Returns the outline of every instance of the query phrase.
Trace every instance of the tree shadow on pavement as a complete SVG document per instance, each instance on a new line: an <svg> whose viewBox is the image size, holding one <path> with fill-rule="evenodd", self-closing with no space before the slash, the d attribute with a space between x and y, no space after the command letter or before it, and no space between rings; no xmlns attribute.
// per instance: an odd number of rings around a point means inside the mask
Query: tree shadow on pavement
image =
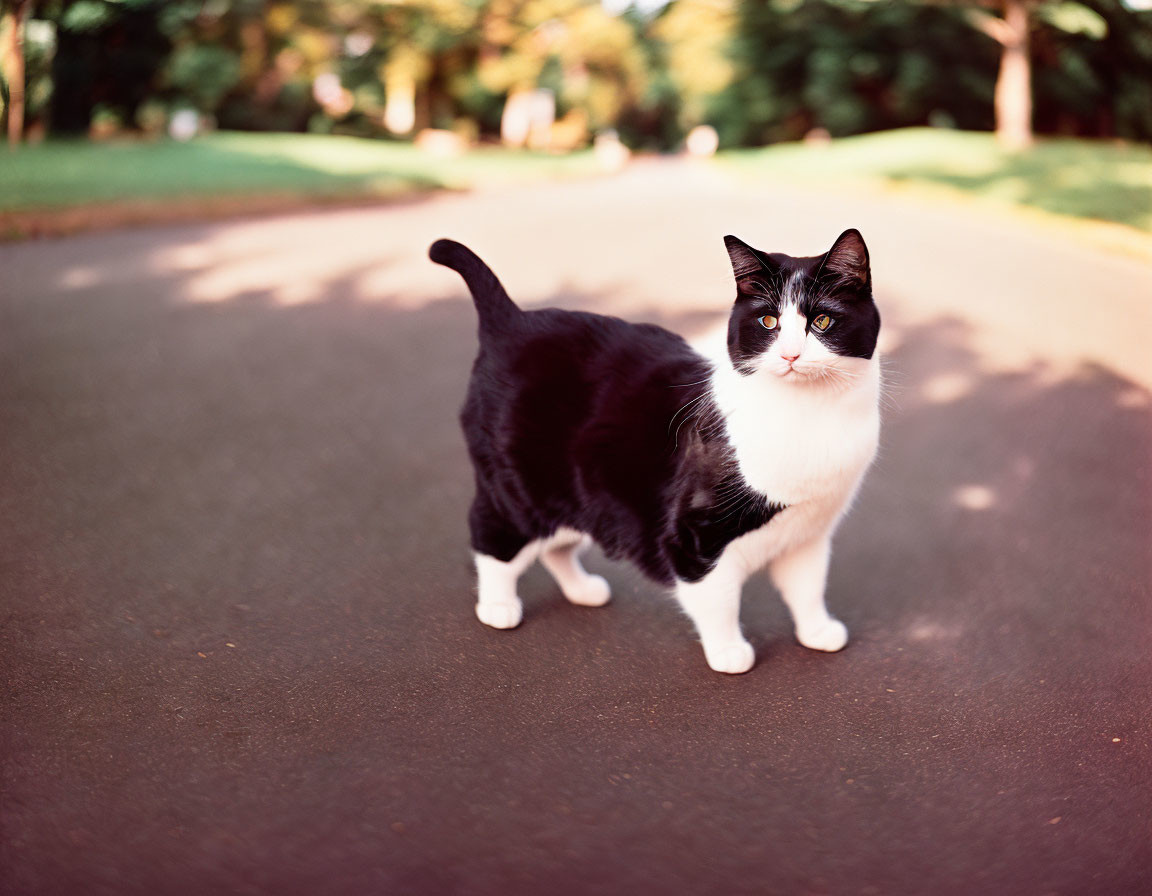
<svg viewBox="0 0 1152 896"><path fill-rule="evenodd" d="M456 420L475 346L473 310L462 295L403 310L393 296L366 300L352 275L323 284L323 300L286 307L257 291L212 304L188 304L179 274L145 297L98 284L26 309L3 395L9 487L0 534L11 547L2 666L13 698L6 708L5 827L1 880L7 892L540 892L964 892L1133 891L1149 884L1149 689L1149 394L1099 367L1068 377L983 370L962 322L945 318L905 329L889 362L896 375L878 461L836 543L828 600L855 636L843 654L817 655L793 643L783 609L764 580L749 584L743 616L759 665L740 678L709 672L686 618L629 567L597 561L618 595L605 610L569 607L542 573L525 577L526 624L514 633L490 631L475 621L465 519L472 483ZM675 329L699 326L696 313L660 318Z"/></svg>

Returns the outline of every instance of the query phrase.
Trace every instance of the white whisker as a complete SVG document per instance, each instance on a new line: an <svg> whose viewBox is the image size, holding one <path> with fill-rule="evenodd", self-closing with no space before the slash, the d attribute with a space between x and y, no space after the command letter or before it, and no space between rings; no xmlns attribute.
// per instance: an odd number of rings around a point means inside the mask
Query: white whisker
<svg viewBox="0 0 1152 896"><path fill-rule="evenodd" d="M705 392L689 401L677 410L670 420L668 427L668 433L671 433L673 424L682 412L692 405L707 397L709 393Z"/></svg>

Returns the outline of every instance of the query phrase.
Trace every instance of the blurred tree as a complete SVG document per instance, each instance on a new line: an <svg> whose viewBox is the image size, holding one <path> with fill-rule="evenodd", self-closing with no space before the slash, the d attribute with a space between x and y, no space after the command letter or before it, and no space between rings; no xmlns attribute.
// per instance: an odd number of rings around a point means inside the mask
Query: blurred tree
<svg viewBox="0 0 1152 896"><path fill-rule="evenodd" d="M1138 140L1152 140L1152 8L1137 9L1119 0L1086 0L1082 2L1052 2L1038 7L1034 16L1033 44L1035 123L1040 132L1099 137L1116 136Z"/></svg>
<svg viewBox="0 0 1152 896"><path fill-rule="evenodd" d="M671 5L654 21L652 35L666 46L668 74L679 95L681 108L681 125L685 131L706 122L715 99L732 84L736 72L731 53L738 20L736 0L679 0Z"/></svg>
<svg viewBox="0 0 1152 896"><path fill-rule="evenodd" d="M395 133L404 133L429 127L453 128L462 110L464 96L471 94L474 115L482 115L486 110L485 98L475 92L478 61L484 39L484 13L489 4L474 0L373 0L368 13L378 42L385 56L379 70L383 84L391 130Z"/></svg>
<svg viewBox="0 0 1152 896"><path fill-rule="evenodd" d="M222 99L241 80L242 62L239 54L223 46L216 44L201 45L194 42L176 46L165 67L166 82L204 113L213 113L218 107Z"/></svg>
<svg viewBox="0 0 1152 896"><path fill-rule="evenodd" d="M1062 113L1045 116L1046 131L1060 130L1072 133L1106 133L1115 128L1144 140L1152 136L1149 120L1151 103L1132 99L1152 100L1152 24L1148 10L1142 12L1118 0L953 0L957 5L967 8L969 21L1000 45L1001 55L994 97L997 137L1010 150L1024 150L1033 143L1034 106L1051 107L1054 101L1064 104ZM1105 81L1112 82L1113 91L1102 90ZM1090 108L1082 101L1088 96L1094 97ZM1108 127L1100 128L1102 116L1108 120Z"/></svg>
<svg viewBox="0 0 1152 896"><path fill-rule="evenodd" d="M992 125L991 102L996 52L965 20L965 12L950 5L850 0L745 0L739 8L731 55L736 72L729 87L713 103L711 112L724 144L757 144L800 138L817 127L836 137L872 130L942 122L965 128L986 129Z"/></svg>
<svg viewBox="0 0 1152 896"><path fill-rule="evenodd" d="M8 142L10 146L15 147L21 142L23 135L25 111L25 68L24 39L25 21L30 5L30 0L3 0L0 4L0 10L6 19L8 44L5 56L5 70L3 74L7 85Z"/></svg>
<svg viewBox="0 0 1152 896"><path fill-rule="evenodd" d="M752 144L798 138L813 128L823 128L834 136L908 125L939 124L975 129L998 129L1006 146L1024 147L1031 141L1033 113L1042 132L1152 139L1152 11L1133 10L1121 0L1011 0L1020 8L993 0L744 0L739 7L731 54L736 76L710 107L725 144ZM1003 8L1006 18L992 13Z"/></svg>
<svg viewBox="0 0 1152 896"><path fill-rule="evenodd" d="M51 66L54 86L51 116L53 129L58 132L82 132L88 130L97 111L107 120L130 126L134 124L137 110L160 89L160 73L172 46L158 26L158 14L164 5L162 0L47 0L38 4L37 14L54 22L57 30L57 49Z"/></svg>
<svg viewBox="0 0 1152 896"><path fill-rule="evenodd" d="M170 109L187 106L229 128L408 134L426 127L453 128L472 135L498 133L508 97L543 87L555 94L558 144L577 145L595 131L615 127L629 145L672 148L694 124L714 123L727 146L799 138L816 128L834 135L929 123L984 130L996 126L1019 146L1027 143L1032 119L1040 132L1152 139L1152 11L1136 11L1121 0L682 0L609 13L599 0L1 0L9 139L51 98L51 120L56 131L87 131L93 122L159 131ZM39 68L51 64L51 79L40 77ZM26 64L26 76L15 77L12 69Z"/></svg>
<svg viewBox="0 0 1152 896"><path fill-rule="evenodd" d="M229 2L180 0L166 5L159 23L173 46L162 72L161 83L166 100L173 105L190 105L226 128L253 130L303 130L320 107L312 92L313 77L326 70L337 45L330 21L330 5L316 0L277 3L272 0L233 0Z"/></svg>
<svg viewBox="0 0 1152 896"><path fill-rule="evenodd" d="M485 5L481 18L482 43L479 49L478 81L486 90L499 95L510 95L535 88L548 88L557 96L559 114L573 114L584 119L586 128L593 130L615 127L622 117L640 110L648 93L650 59L640 41L634 22L625 17L610 15L597 0L493 0Z"/></svg>
<svg viewBox="0 0 1152 896"><path fill-rule="evenodd" d="M684 104L692 98L683 92L670 60L673 44L662 36L659 29L661 17L676 7L669 4L648 13L632 5L618 15L631 26L645 76L642 88L637 90L635 100L625 105L615 123L618 135L625 145L635 149L666 150L679 146L691 124L693 116L684 111ZM722 48L717 47L718 59L723 60Z"/></svg>
<svg viewBox="0 0 1152 896"><path fill-rule="evenodd" d="M996 135L1003 146L1011 150L1022 150L1032 145L1032 81L1030 51L1030 10L1035 4L1025 0L998 0L1002 10L1002 18L984 9L971 9L970 21L984 33L999 43L1002 48L994 98Z"/></svg>

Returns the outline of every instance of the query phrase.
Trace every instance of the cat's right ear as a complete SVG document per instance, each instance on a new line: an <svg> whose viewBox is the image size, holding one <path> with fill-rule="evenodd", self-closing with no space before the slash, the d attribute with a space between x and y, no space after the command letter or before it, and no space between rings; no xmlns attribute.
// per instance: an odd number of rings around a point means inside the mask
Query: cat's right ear
<svg viewBox="0 0 1152 896"><path fill-rule="evenodd" d="M734 275L737 280L764 271L764 265L758 253L748 245L732 235L726 235L724 240L732 266Z"/></svg>

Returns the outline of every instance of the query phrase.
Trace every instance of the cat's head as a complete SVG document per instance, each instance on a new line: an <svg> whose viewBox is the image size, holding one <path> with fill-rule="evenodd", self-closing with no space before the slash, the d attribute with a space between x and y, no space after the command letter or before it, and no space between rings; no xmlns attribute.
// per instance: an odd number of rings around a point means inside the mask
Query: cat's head
<svg viewBox="0 0 1152 896"><path fill-rule="evenodd" d="M737 285L737 296L729 322L728 351L735 369L745 376L760 372L798 383L846 385L865 368L875 352L881 319L872 298L868 250L859 231L852 229L843 232L826 254L812 257L798 257L758 251L732 236L724 237Z"/></svg>

